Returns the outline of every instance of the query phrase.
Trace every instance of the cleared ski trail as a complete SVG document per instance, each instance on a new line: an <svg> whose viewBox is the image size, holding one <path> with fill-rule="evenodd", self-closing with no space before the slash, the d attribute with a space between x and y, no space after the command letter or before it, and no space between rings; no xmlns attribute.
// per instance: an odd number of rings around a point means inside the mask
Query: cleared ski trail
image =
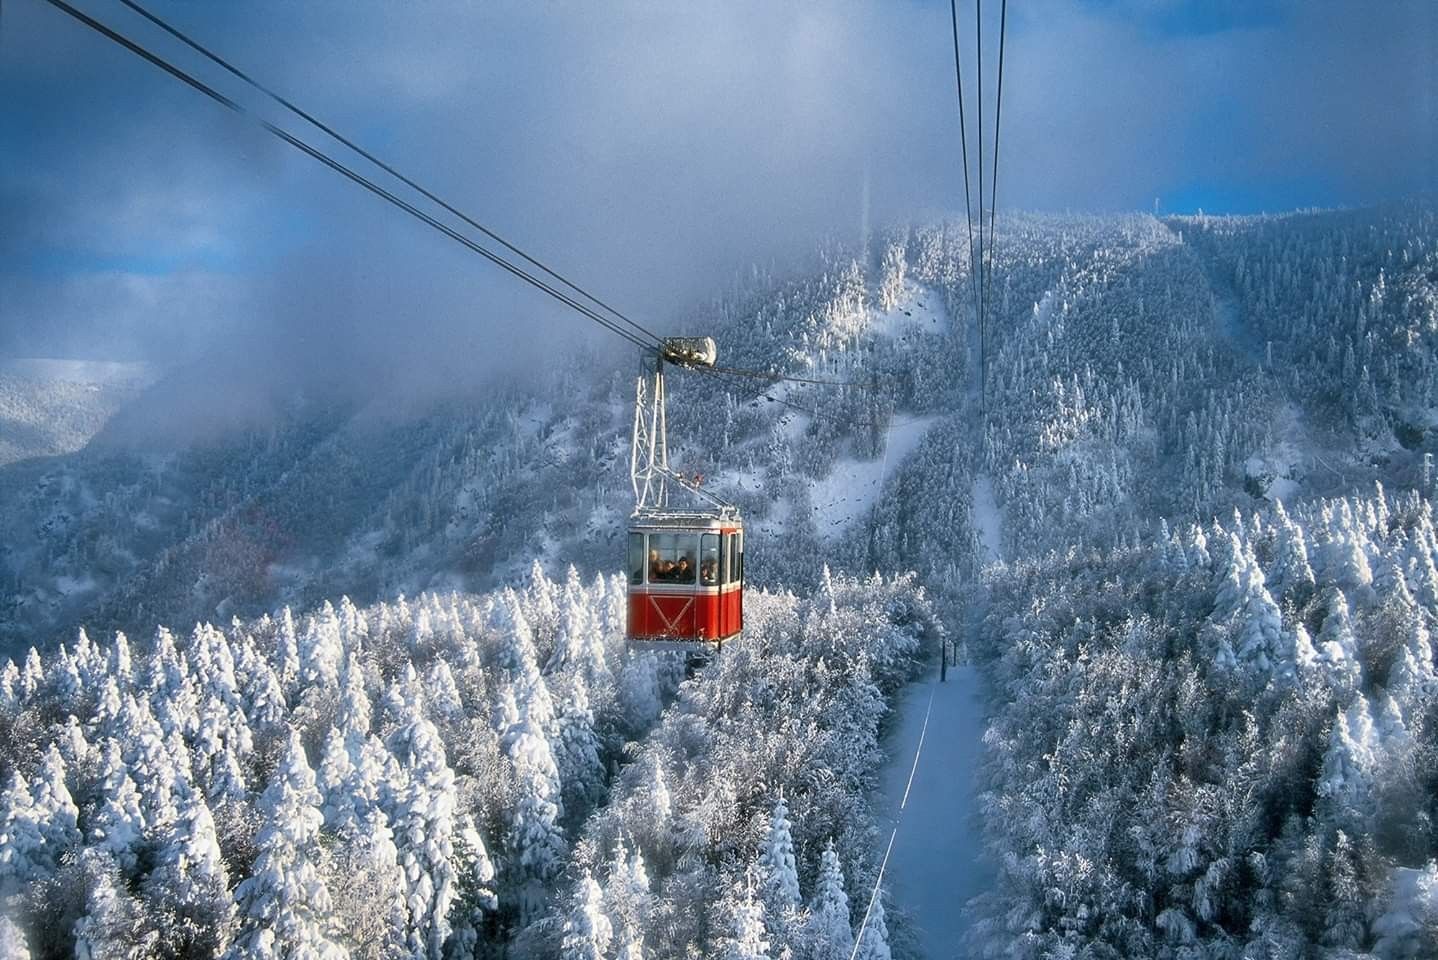
<svg viewBox="0 0 1438 960"><path fill-rule="evenodd" d="M994 495L992 480L987 474L980 474L974 479L972 497L972 517L979 536L980 546L984 553L980 560L986 565L1001 559L1001 518Z"/></svg>
<svg viewBox="0 0 1438 960"><path fill-rule="evenodd" d="M932 675L905 688L896 705L898 720L886 744L888 755L881 788L883 815L891 825L908 793L885 877L888 904L906 917L920 954L928 960L951 960L964 956L963 939L968 923L967 902L987 886L993 873L983 858L977 802L976 777L986 720L980 676L971 665L950 668L945 683ZM1002 519L989 476L977 473L973 479L971 523L978 536L984 566L1000 560ZM977 329L971 318L968 327L970 388L966 402L972 414L979 410ZM974 630L982 601L980 597L964 630ZM916 767L913 760L922 735L924 744ZM978 443L978 430L973 430L969 442Z"/></svg>
<svg viewBox="0 0 1438 960"><path fill-rule="evenodd" d="M981 865L981 845L974 811L976 804L974 773L978 762L984 719L978 674L971 666L950 669L947 682L935 684L923 750L916 770L911 765L928 707L931 683L911 683L900 696L898 726L892 731L882 789L887 822L891 823L907 788L910 792L886 872L887 903L908 917L922 954L930 960L951 960L962 955L961 940L968 921L964 904L982 890L991 872Z"/></svg>
<svg viewBox="0 0 1438 960"><path fill-rule="evenodd" d="M1252 474L1268 473L1274 478L1265 492L1266 499L1290 502L1307 496L1341 496L1362 485L1363 470L1356 469L1349 457L1350 439L1333 435L1310 421L1304 406L1294 397L1293 390L1268 364L1268 343L1248 318L1230 278L1211 256L1197 252L1213 302L1213 329L1215 338L1227 343L1265 376L1276 392L1286 399L1274 410L1272 444L1250 458L1246 466Z"/></svg>

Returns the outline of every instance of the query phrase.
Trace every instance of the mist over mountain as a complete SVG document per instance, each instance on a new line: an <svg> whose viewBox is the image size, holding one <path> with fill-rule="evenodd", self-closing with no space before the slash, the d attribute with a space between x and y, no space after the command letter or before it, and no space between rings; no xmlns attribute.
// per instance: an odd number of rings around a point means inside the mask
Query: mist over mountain
<svg viewBox="0 0 1438 960"><path fill-rule="evenodd" d="M9 0L0 13L0 684L0 960L670 960L948 960L1402 960L1438 956L1438 163L1438 12L1431 3L1150 0L677 5L273 3ZM713 337L718 363L672 352L671 336ZM342 131L329 133L246 75ZM183 32L245 69L227 71Z"/></svg>

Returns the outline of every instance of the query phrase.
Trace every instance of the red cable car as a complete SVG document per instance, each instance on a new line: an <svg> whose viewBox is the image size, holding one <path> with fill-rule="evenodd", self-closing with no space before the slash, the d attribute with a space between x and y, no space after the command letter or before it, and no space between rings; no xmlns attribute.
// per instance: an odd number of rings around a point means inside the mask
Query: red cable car
<svg viewBox="0 0 1438 960"><path fill-rule="evenodd" d="M663 363L694 367L712 367L717 353L713 339L707 338L666 338L659 353L649 394L646 375L638 379L630 469L637 503L629 525L627 560L628 588L627 639L630 649L693 651L717 650L743 633L744 530L738 509L702 487L700 480L672 470L668 465ZM669 508L669 488L672 483L711 505L709 510L678 510Z"/></svg>
<svg viewBox="0 0 1438 960"><path fill-rule="evenodd" d="M662 649L696 645L719 647L742 633L743 531L738 521L702 514L635 515L630 524L628 551L628 636L630 644Z"/></svg>

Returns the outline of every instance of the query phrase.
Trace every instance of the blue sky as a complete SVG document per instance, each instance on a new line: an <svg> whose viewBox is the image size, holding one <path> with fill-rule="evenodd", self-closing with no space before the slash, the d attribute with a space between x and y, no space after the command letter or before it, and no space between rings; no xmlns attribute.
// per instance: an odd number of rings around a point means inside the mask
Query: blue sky
<svg viewBox="0 0 1438 960"><path fill-rule="evenodd" d="M534 3L149 0L152 8L467 209L656 325L673 328L749 263L781 262L828 236L857 237L867 171L873 223L956 210L963 201L946 2L668 4L652 0ZM531 332L588 337L542 299L50 8L43 0L4 0L0 60L0 353L185 360L218 348L261 355L377 356L445 377L464 377L536 339ZM1434 188L1438 7L1429 2L1185 2L1181 0L1014 0L1009 15L999 205L1037 209L1244 212L1380 202ZM81 8L254 104L258 102L112 0L74 0ZM969 95L973 95L972 5L963 5ZM985 41L997 39L998 2L987 2Z"/></svg>

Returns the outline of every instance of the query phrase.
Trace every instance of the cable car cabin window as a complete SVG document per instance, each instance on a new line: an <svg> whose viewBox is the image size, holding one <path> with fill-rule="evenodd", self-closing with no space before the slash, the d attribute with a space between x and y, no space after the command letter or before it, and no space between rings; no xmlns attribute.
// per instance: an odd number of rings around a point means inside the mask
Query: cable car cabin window
<svg viewBox="0 0 1438 960"><path fill-rule="evenodd" d="M628 564L630 571L630 584L641 584L644 580L645 564L644 541L644 533L631 532L628 536Z"/></svg>
<svg viewBox="0 0 1438 960"><path fill-rule="evenodd" d="M649 538L649 582L654 583L692 584L696 581L698 537L694 534L650 533Z"/></svg>
<svg viewBox="0 0 1438 960"><path fill-rule="evenodd" d="M735 555L736 559L735 581L742 584L744 577L744 554L743 533L739 532L734 535L737 548Z"/></svg>
<svg viewBox="0 0 1438 960"><path fill-rule="evenodd" d="M720 581L719 558L719 534L702 534L701 539L699 570L700 584L706 586L717 586Z"/></svg>

